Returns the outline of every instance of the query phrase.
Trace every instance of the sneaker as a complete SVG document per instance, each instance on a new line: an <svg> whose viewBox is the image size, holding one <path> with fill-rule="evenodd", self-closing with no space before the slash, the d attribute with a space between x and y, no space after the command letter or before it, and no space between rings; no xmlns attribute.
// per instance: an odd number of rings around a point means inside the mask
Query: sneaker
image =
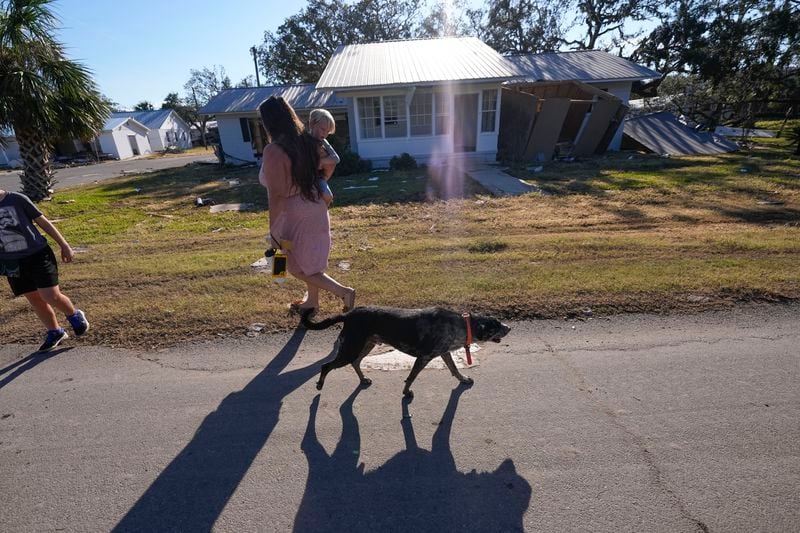
<svg viewBox="0 0 800 533"><path fill-rule="evenodd" d="M76 309L75 313L67 318L76 336L81 336L89 330L89 324L82 310Z"/></svg>
<svg viewBox="0 0 800 533"><path fill-rule="evenodd" d="M68 334L66 332L62 327L56 330L48 330L46 338L43 344L39 347L38 352L46 352L51 350L60 344L64 340L68 338Z"/></svg>

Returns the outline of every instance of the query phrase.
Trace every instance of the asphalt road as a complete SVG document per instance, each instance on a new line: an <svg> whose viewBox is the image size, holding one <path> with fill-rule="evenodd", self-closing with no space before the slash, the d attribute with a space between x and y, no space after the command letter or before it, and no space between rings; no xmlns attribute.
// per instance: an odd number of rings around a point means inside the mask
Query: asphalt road
<svg viewBox="0 0 800 533"><path fill-rule="evenodd" d="M464 372L476 380L470 389L459 387L445 370L425 370L414 384L414 402L404 405L400 394L406 371L369 371L373 387L358 392L356 375L348 368L331 372L321 395L314 388L315 375L337 332L307 332L180 347L155 354L95 348L72 340L51 357L30 358L31 346L0 345L0 529L4 531L401 531L530 531L796 532L800 523L800 354L799 305L751 307L686 316L625 316L585 321L539 321L516 324L504 343L484 346L476 355L480 365Z"/></svg>
<svg viewBox="0 0 800 533"><path fill-rule="evenodd" d="M180 167L198 161L216 162L216 158L211 150L206 154L197 154L182 156L174 156L150 159L132 159L120 161L110 161L92 165L63 168L55 171L55 177L57 181L54 188L56 190L82 184L92 183L129 174L148 172L170 168ZM20 191L21 187L19 172L0 172L0 189L11 191Z"/></svg>

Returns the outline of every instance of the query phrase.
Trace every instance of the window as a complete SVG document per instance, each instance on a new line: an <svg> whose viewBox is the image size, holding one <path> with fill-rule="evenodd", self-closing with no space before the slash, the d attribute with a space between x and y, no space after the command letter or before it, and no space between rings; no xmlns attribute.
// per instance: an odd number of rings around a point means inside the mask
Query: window
<svg viewBox="0 0 800 533"><path fill-rule="evenodd" d="M436 109L435 132L436 135L444 135L450 133L450 97L444 94L438 93L435 101Z"/></svg>
<svg viewBox="0 0 800 533"><path fill-rule="evenodd" d="M243 142L251 142L251 135L248 118L241 118L239 119L242 138Z"/></svg>
<svg viewBox="0 0 800 533"><path fill-rule="evenodd" d="M382 138L381 127L381 109L379 97L367 97L363 98L358 98L358 110L361 134L361 139Z"/></svg>
<svg viewBox="0 0 800 533"><path fill-rule="evenodd" d="M411 101L409 110L410 136L423 136L432 134L433 93L415 93Z"/></svg>
<svg viewBox="0 0 800 533"><path fill-rule="evenodd" d="M481 120L481 132L494 132L495 130L497 99L497 90L483 90Z"/></svg>
<svg viewBox="0 0 800 533"><path fill-rule="evenodd" d="M407 137L407 120L405 102L405 96L400 96L383 96L384 125L385 138Z"/></svg>
<svg viewBox="0 0 800 533"><path fill-rule="evenodd" d="M171 137L172 133L171 131L167 131L165 137L166 137L166 141L167 143L171 143L172 142Z"/></svg>

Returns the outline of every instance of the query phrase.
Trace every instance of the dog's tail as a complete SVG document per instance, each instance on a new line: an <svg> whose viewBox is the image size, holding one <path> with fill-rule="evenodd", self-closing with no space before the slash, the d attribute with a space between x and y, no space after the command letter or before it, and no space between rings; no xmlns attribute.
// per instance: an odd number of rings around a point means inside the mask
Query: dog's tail
<svg viewBox="0 0 800 533"><path fill-rule="evenodd" d="M301 323L306 329L313 330L321 330L326 329L336 323L343 322L346 317L346 314L341 314L330 317L319 322L312 322L310 318L312 314L313 309L309 309L301 314Z"/></svg>

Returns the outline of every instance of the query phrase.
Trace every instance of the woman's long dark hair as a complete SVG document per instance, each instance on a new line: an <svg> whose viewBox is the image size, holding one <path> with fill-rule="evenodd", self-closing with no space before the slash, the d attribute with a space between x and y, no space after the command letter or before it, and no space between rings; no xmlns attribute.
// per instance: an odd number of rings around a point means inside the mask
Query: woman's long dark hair
<svg viewBox="0 0 800 533"><path fill-rule="evenodd" d="M259 105L258 109L264 128L272 142L277 144L284 150L291 160L291 178L293 183L298 189L303 197L311 201L315 201L320 198L321 193L318 182L319 153L318 151L319 141L304 131L304 127L291 106L281 97L271 96Z"/></svg>

